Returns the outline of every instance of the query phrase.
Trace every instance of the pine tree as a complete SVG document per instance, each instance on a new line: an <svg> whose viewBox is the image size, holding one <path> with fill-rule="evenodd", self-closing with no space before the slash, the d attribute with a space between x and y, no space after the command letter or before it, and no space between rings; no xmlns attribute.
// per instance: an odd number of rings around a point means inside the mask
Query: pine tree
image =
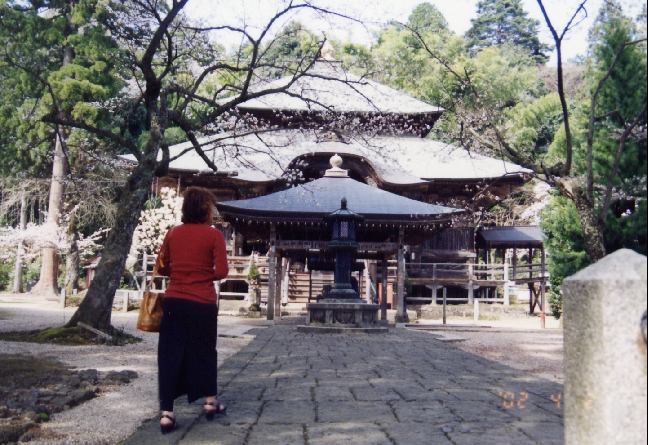
<svg viewBox="0 0 648 445"><path fill-rule="evenodd" d="M472 27L466 32L467 48L473 53L490 46L499 46L507 44L522 47L539 63L544 63L548 59L545 53L548 49L547 45L542 44L538 37L539 22L529 17L522 7L521 0L480 0L477 6L477 17L472 20Z"/></svg>
<svg viewBox="0 0 648 445"><path fill-rule="evenodd" d="M63 199L71 157L68 141L72 132L45 122L46 115L85 116L92 121L94 112L93 101L108 99L120 86L111 74L114 64L112 60L114 46L109 36L98 30L98 24L105 12L102 2L95 0L74 1L70 0L50 0L33 3L27 6L15 1L0 3L0 44L6 49L0 62L3 68L0 81L11 86L9 90L3 89L0 98L9 99L0 118L0 141L6 154L0 162L0 169L10 171L36 160L35 164L41 165L40 174L49 163L51 179L46 228L52 234L58 230L63 209ZM58 293L58 274L59 252L54 245L42 249L40 280L31 292L51 296Z"/></svg>
<svg viewBox="0 0 648 445"><path fill-rule="evenodd" d="M641 129L646 127L646 62L645 49L637 42L641 35L631 20L624 16L620 4L612 0L605 2L590 35L590 55L584 94L586 100L579 104L574 114L574 175L583 178L591 178L591 210L597 217L595 231L602 233L605 254L621 248L631 248L645 255L647 249L646 176L647 160L646 141ZM572 201L556 195L542 216L542 225L549 239L547 245L549 252L552 289L552 306L556 312L560 312L561 297L558 291L563 279L590 263L598 259L591 254L582 216L584 211ZM561 150L564 133L558 133L554 141L554 150ZM621 145L621 138L627 128L638 128L636 133L631 132ZM591 147L591 162L588 156L588 147Z"/></svg>
<svg viewBox="0 0 648 445"><path fill-rule="evenodd" d="M408 18L408 26L420 33L428 31L439 32L448 30L448 25L446 19L438 9L437 7L427 2L425 2L416 6Z"/></svg>

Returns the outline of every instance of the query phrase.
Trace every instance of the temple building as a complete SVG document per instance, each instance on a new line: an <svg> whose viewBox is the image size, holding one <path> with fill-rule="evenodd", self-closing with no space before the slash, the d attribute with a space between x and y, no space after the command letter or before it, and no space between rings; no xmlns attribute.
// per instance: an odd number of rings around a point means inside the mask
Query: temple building
<svg viewBox="0 0 648 445"><path fill-rule="evenodd" d="M157 179L156 188L173 187L180 191L189 186L202 186L214 191L221 215L218 222L228 237L231 275L220 286L222 298L251 299L249 269L253 262L259 273L262 306L270 300L277 305L268 311L281 313L281 306L302 306L324 294L332 279L330 259L326 254L327 230L322 230L323 218L338 207L341 198L346 198L350 210L366 217L358 240L362 247L353 270L360 296L393 308L399 293L409 305L435 303L442 294L452 301L470 301L474 298L491 298L508 304L508 285L516 282L516 275L508 269L512 249L526 249L528 264L517 266L515 273L524 275L531 295L538 295L544 282L533 267L533 258L544 257L541 233L535 229L499 228L507 242L494 245L487 231L475 226L466 208L489 207L529 181L532 172L509 162L480 155L426 137L444 110L391 88L344 71L338 61L319 59L307 74L296 81L290 76L264 84L263 89L291 84L287 92L268 95L238 105L237 114L258 123L254 131L245 128L200 139L202 150L220 170L213 172L188 142L172 146L168 177ZM343 178L331 178L333 169Z"/></svg>

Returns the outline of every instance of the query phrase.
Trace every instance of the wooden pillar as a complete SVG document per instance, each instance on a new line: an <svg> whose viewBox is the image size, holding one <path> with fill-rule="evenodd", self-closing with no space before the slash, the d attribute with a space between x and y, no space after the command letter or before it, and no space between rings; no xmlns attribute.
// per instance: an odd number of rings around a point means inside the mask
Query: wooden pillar
<svg viewBox="0 0 648 445"><path fill-rule="evenodd" d="M446 313L447 297L447 287L443 287L442 296L443 294L443 306L442 315L443 325L446 325L447 321Z"/></svg>
<svg viewBox="0 0 648 445"><path fill-rule="evenodd" d="M512 266L513 270L512 271L513 281L515 281L517 274L517 249L515 248L513 249Z"/></svg>
<svg viewBox="0 0 648 445"><path fill-rule="evenodd" d="M387 321L387 291L388 263L386 257L381 258L381 285L380 308L380 319Z"/></svg>
<svg viewBox="0 0 648 445"><path fill-rule="evenodd" d="M277 250L276 257L277 255L276 264L276 280L275 307L274 313L276 318L281 318L281 313L282 293L284 278L283 268L284 259L281 251Z"/></svg>
<svg viewBox="0 0 648 445"><path fill-rule="evenodd" d="M276 227L272 224L270 231L270 237L269 239L270 247L268 255L268 268L267 309L267 320L274 320L275 314L276 284L277 280L276 271L277 258L276 251Z"/></svg>
<svg viewBox="0 0 648 445"><path fill-rule="evenodd" d="M433 282L432 291L432 303L433 305L437 305L438 292L439 285L438 287L437 278L437 265L435 262L432 266L432 284Z"/></svg>
<svg viewBox="0 0 648 445"><path fill-rule="evenodd" d="M510 298L509 275L509 266L508 259L506 254L507 250L505 249L503 259L503 267L504 265L503 278L504 283L503 286L503 297L505 306L510 306Z"/></svg>
<svg viewBox="0 0 648 445"><path fill-rule="evenodd" d="M543 330L546 326L545 313L545 252L544 247L541 247L541 260L540 295L541 322L541 327Z"/></svg>
<svg viewBox="0 0 648 445"><path fill-rule="evenodd" d="M282 268L283 266L282 275L281 298L281 304L287 304L289 301L289 295L290 273L291 261L289 257L284 257L282 260Z"/></svg>
<svg viewBox="0 0 648 445"><path fill-rule="evenodd" d="M528 252L528 258L527 262L528 266L529 290L529 312L531 315L534 311L535 304L534 303L534 297L533 288L534 284L532 280L532 265L533 249L529 247Z"/></svg>
<svg viewBox="0 0 648 445"><path fill-rule="evenodd" d="M364 276L365 284L364 282L365 290L365 299L366 303L372 303L371 294L371 272L370 268L371 266L368 260L364 260L365 272Z"/></svg>
<svg viewBox="0 0 648 445"><path fill-rule="evenodd" d="M472 304L474 300L474 289L473 285L474 269L474 265L472 260L469 260L468 265L468 304Z"/></svg>
<svg viewBox="0 0 648 445"><path fill-rule="evenodd" d="M397 255L397 277L396 316L395 318L397 323L403 323L407 322L407 314L405 304L405 276L406 272L405 268L404 245L404 228L399 228L399 241Z"/></svg>
<svg viewBox="0 0 648 445"><path fill-rule="evenodd" d="M484 249L484 255L486 267L486 271L485 278L488 280L492 279L491 278L490 266L491 260L490 250L488 247ZM490 288L488 285L484 290L485 294L485 298L489 298L490 296Z"/></svg>

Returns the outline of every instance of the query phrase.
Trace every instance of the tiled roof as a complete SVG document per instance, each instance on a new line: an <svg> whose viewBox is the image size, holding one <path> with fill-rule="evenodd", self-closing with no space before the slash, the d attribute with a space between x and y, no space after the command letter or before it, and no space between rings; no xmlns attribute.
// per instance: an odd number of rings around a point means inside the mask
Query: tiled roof
<svg viewBox="0 0 648 445"><path fill-rule="evenodd" d="M339 209L342 198L346 198L349 210L369 219L383 219L413 221L432 219L436 217L462 211L453 208L429 204L400 196L363 183L347 177L324 177L308 183L267 195L249 199L221 202L217 204L219 211L226 215L271 216L282 216L295 215L306 218L311 217L321 218Z"/></svg>
<svg viewBox="0 0 648 445"><path fill-rule="evenodd" d="M351 156L360 158L374 169L383 182L394 184L415 184L430 180L470 180L489 179L527 174L531 171L511 163L468 152L462 148L424 138L387 136L373 137L355 137L346 142L323 140L312 131L284 130L232 138L226 134L202 139L207 156L223 171L236 171L240 180L254 182L267 182L277 180L296 159L312 154L330 155L338 153L345 158ZM197 172L209 171L204 161L191 148L191 144L187 142L170 147L172 158L188 148L186 153L171 162L170 169ZM124 156L133 161L133 156Z"/></svg>
<svg viewBox="0 0 648 445"><path fill-rule="evenodd" d="M409 115L413 114L442 113L443 109L437 106L431 105L392 88L350 73L342 69L340 62L319 59L308 72L295 81L291 76L257 84L252 90L282 88L294 81L288 88L286 93L276 93L253 99L243 103L239 107L244 108L305 111L309 110L320 111L326 110L339 112L384 113Z"/></svg>
<svg viewBox="0 0 648 445"><path fill-rule="evenodd" d="M499 227L485 228L478 231L478 241L487 247L540 247L543 243L546 237L540 228L536 226L511 226L509 227Z"/></svg>

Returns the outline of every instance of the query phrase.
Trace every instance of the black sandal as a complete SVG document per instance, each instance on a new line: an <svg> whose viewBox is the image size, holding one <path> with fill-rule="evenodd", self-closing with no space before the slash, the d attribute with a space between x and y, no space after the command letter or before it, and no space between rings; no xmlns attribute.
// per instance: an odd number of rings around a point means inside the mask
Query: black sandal
<svg viewBox="0 0 648 445"><path fill-rule="evenodd" d="M160 423L160 427L161 431L162 434L166 434L173 431L175 429L176 425L176 420L174 416L167 414L161 414L160 416L160 420L165 419L165 418L171 420L171 424L164 424Z"/></svg>
<svg viewBox="0 0 648 445"><path fill-rule="evenodd" d="M226 414L227 407L217 401L205 402L203 405L203 411L207 420L211 421L216 414ZM212 406L214 408L208 408Z"/></svg>

